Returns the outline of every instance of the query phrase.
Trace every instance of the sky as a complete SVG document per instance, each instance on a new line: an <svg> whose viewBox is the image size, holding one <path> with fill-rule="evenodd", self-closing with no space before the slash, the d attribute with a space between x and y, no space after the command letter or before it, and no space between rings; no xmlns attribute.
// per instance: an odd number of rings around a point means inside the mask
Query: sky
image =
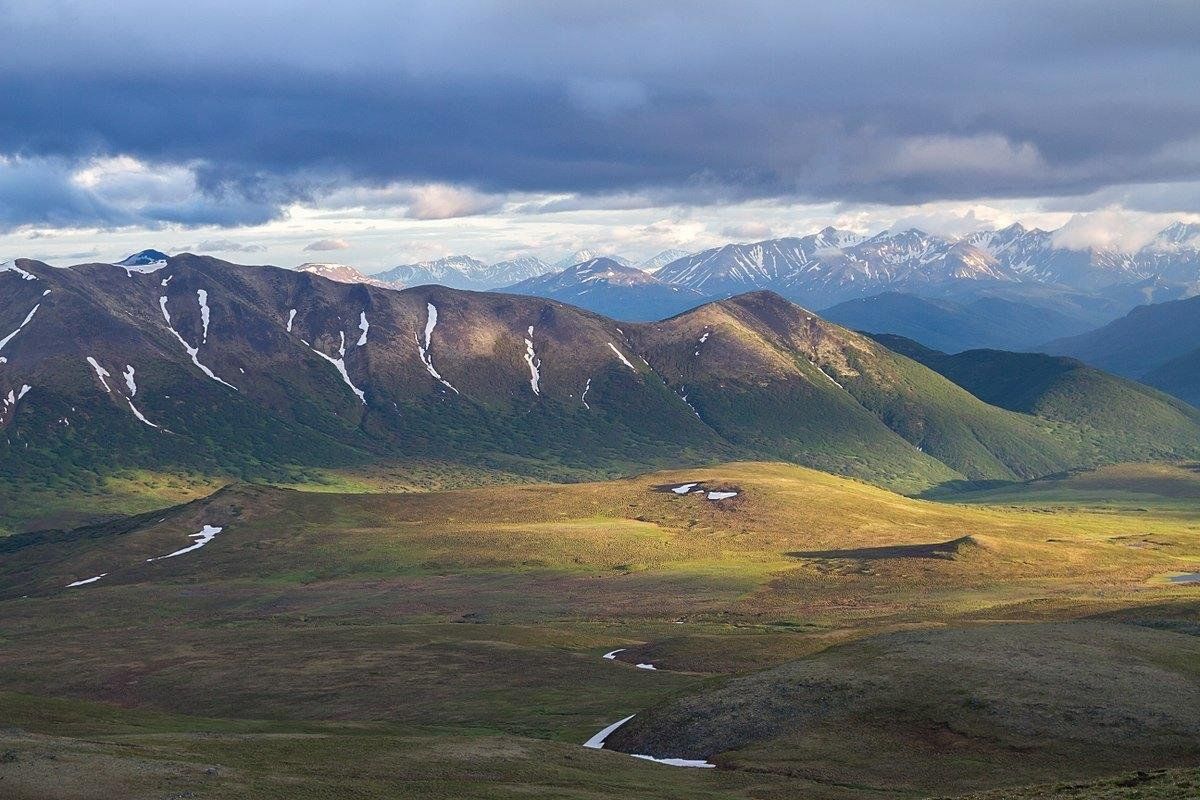
<svg viewBox="0 0 1200 800"><path fill-rule="evenodd" d="M644 259L667 248L697 250L723 243L808 233L830 224L863 232L914 226L950 236L1018 221L1047 228L1067 227L1071 244L1135 248L1173 219L1200 220L1200 3L1180 2L891 0L576 2L220 0L0 0L0 258L31 257L58 263L117 259L143 247L208 253L247 263L343 262L369 271L461 252L491 261L527 253L553 260L582 247Z"/></svg>

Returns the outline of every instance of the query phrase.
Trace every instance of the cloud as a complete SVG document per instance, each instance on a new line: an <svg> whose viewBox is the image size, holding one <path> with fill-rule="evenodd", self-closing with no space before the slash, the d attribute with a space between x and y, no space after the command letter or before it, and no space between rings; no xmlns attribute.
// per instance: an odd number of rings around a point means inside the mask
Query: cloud
<svg viewBox="0 0 1200 800"><path fill-rule="evenodd" d="M499 209L502 204L500 198L465 188L438 184L430 184L411 188L408 192L406 217L422 220L438 220L477 215Z"/></svg>
<svg viewBox="0 0 1200 800"><path fill-rule="evenodd" d="M762 222L749 221L723 226L720 231L721 236L740 241L753 240L763 240L771 238L773 230L770 226Z"/></svg>
<svg viewBox="0 0 1200 800"><path fill-rule="evenodd" d="M260 244L242 243L228 239L208 239L198 243L193 250L200 252L225 252L256 253L265 252L266 248Z"/></svg>
<svg viewBox="0 0 1200 800"><path fill-rule="evenodd" d="M51 228L93 227L114 228L139 226L153 228L173 223L188 227L211 225L221 226L259 224L281 217L286 211L276 199L254 198L223 185L201 188L195 171L187 166L150 164L127 156L93 158L77 163L58 157L0 157L0 231L32 226Z"/></svg>
<svg viewBox="0 0 1200 800"><path fill-rule="evenodd" d="M1060 228L1053 233L1051 241L1056 248L1075 250L1084 250L1092 248L1132 253L1149 243L1173 219L1159 215L1131 214L1117 207L1074 215Z"/></svg>
<svg viewBox="0 0 1200 800"><path fill-rule="evenodd" d="M333 206L357 193L381 212L424 221L497 213L516 198L551 196L566 210L622 203L705 205L767 198L789 202L919 204L941 200L1088 196L1129 186L1200 181L1200 101L1192 76L1200 73L1200 6L1194 3L1159 4L1150 15L1131 0L1039 4L1009 0L983 4L931 0L915 7L878 0L825 4L764 0L696 4L672 0L652 4L422 3L359 0L354 13L331 17L317 0L199 7L179 0L71 1L68 15L34 0L0 2L0 92L11 123L0 128L0 226L251 225L282 218L297 204ZM180 26L189 31L186 53L177 52Z"/></svg>
<svg viewBox="0 0 1200 800"><path fill-rule="evenodd" d="M585 113L596 116L605 117L620 113L626 113L643 105L648 101L648 93L645 86L635 81L625 80L572 80L568 86L568 94L573 104Z"/></svg>
<svg viewBox="0 0 1200 800"><path fill-rule="evenodd" d="M337 239L322 239L311 242L302 248L306 252L318 252L342 250L348 249L352 246L344 239Z"/></svg>

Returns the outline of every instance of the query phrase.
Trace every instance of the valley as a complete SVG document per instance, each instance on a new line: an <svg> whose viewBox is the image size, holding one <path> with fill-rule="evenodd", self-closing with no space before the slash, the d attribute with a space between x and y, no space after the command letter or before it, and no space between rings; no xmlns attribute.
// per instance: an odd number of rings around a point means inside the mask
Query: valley
<svg viewBox="0 0 1200 800"><path fill-rule="evenodd" d="M437 492L348 494L234 485L184 505L68 533L28 533L0 539L0 704L9 723L0 746L9 761L0 768L10 797L33 797L53 779L61 797L84 797L96 785L131 798L189 790L205 797L373 796L402 789L410 797L601 796L624 790L651 797L902 797L1002 789L1011 797L1037 796L1035 785L1051 780L1087 787L1150 768L1147 785L1184 786L1197 775L1177 768L1200 762L1188 724L1149 710L1182 707L1198 686L1195 588L1169 579L1200 564L1200 518L1182 498L1200 492L1200 472L1184 466L1128 466L1070 478L1057 503L1016 489L989 505L916 501L855 481L781 463L747 462L655 473L600 483L519 485ZM678 726L675 708L686 707L693 726L733 699L742 721L774 684L820 705L771 723L771 712L732 740ZM1088 693L1113 691L1107 670L1141 687L1122 691L1130 710L1086 733L1058 731L1051 751L1038 742L1051 721L1084 713ZM1116 478L1141 486L1137 504L1122 508L1064 497ZM997 650L1028 653L1020 691L1006 690ZM873 689L921 697L905 715L878 709ZM686 769L629 758L624 752L713 761L718 769ZM631 714L600 751L581 746L599 730ZM205 527L221 529L202 546L163 560ZM351 789L334 765L352 752L361 774ZM1113 750L1125 735L1158 742L1150 751ZM1060 692L1064 674L1080 695Z"/></svg>
<svg viewBox="0 0 1200 800"><path fill-rule="evenodd" d="M0 717L0 786L9 797L473 797L850 798L1095 796L1169 798L1200 782L1200 749L1191 706L1200 701L1197 572L1200 567L1200 411L1181 400L1068 357L978 349L948 355L899 336L858 334L766 290L698 304L666 319L623 323L551 298L425 286L406 290L182 254L137 267L97 264L58 268L24 259L0 274L1 386L16 386L0 416ZM598 258L579 269L619 285L628 267Z"/></svg>

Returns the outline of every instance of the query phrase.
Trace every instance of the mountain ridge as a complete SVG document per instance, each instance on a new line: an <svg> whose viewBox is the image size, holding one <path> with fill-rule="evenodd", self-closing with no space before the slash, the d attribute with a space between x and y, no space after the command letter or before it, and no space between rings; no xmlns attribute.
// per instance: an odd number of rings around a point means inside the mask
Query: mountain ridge
<svg viewBox="0 0 1200 800"><path fill-rule="evenodd" d="M659 323L624 323L551 299L423 286L403 290L333 282L318 275L271 267L246 267L183 253L150 273L97 263L58 269L23 259L0 275L0 388L2 443L0 486L88 482L115 469L144 468L280 480L299 471L423 459L559 478L622 474L650 467L769 456L912 491L954 479L1024 478L1110 460L1105 448L1091 444L1073 425L990 406L927 367L763 290L698 306ZM1171 447L1153 441L1144 448L1147 458ZM1179 456L1200 455L1200 426L1194 449L1180 448Z"/></svg>

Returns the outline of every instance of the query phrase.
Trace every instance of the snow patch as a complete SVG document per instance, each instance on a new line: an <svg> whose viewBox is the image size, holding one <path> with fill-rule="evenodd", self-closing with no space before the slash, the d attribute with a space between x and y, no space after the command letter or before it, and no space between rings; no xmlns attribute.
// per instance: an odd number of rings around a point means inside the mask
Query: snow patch
<svg viewBox="0 0 1200 800"><path fill-rule="evenodd" d="M361 333L356 345L360 347L366 345L368 340L369 323L367 319L365 311L360 312L359 329Z"/></svg>
<svg viewBox="0 0 1200 800"><path fill-rule="evenodd" d="M699 483L693 482L692 483L688 483L677 486L671 489L672 492L679 495L684 495L690 492Z"/></svg>
<svg viewBox="0 0 1200 800"><path fill-rule="evenodd" d="M716 765L700 759L658 758L647 755L637 754L627 754L636 758L670 766L694 768L715 768ZM587 740L583 746L590 749L603 749L605 742L610 735L636 716L635 713L606 727Z"/></svg>
<svg viewBox="0 0 1200 800"><path fill-rule="evenodd" d="M137 386L135 380L135 368L131 365L128 364L123 375L131 397L137 396Z"/></svg>
<svg viewBox="0 0 1200 800"><path fill-rule="evenodd" d="M0 350L2 350L33 318L40 307L40 303L35 305L31 311L27 315L17 329L2 339L0 339ZM7 359L0 359L0 363L6 363Z"/></svg>
<svg viewBox="0 0 1200 800"><path fill-rule="evenodd" d="M146 559L147 563L159 560L171 558L196 550L204 546L213 540L217 534L222 533L223 527L219 527L205 524L199 533L191 534L188 537L194 540L193 544L189 546L165 555Z"/></svg>
<svg viewBox="0 0 1200 800"><path fill-rule="evenodd" d="M168 328L183 346L194 364L211 379L238 392L236 387L215 375L210 369L199 361L198 356L199 349L191 346L178 331L172 327L171 318L167 306L168 296L160 296L160 307Z"/></svg>
<svg viewBox="0 0 1200 800"><path fill-rule="evenodd" d="M587 740L582 746L590 749L602 749L605 741L610 735L637 715L631 715L606 727Z"/></svg>
<svg viewBox="0 0 1200 800"><path fill-rule="evenodd" d="M98 581L109 574L108 572L89 578L80 580L67 584L66 588L72 588L93 583Z"/></svg>
<svg viewBox="0 0 1200 800"><path fill-rule="evenodd" d="M148 426L156 429L160 429L160 426L148 420L138 408L133 403L132 399L127 398L127 402L132 412L136 418Z"/></svg>
<svg viewBox="0 0 1200 800"><path fill-rule="evenodd" d="M21 399L30 391L32 387L27 384L23 384L21 388L16 395L15 401L19 401Z"/></svg>
<svg viewBox="0 0 1200 800"><path fill-rule="evenodd" d="M715 501L731 498L737 496L738 492L734 491L709 491L706 496L708 500Z"/></svg>
<svg viewBox="0 0 1200 800"><path fill-rule="evenodd" d="M532 339L534 328L532 325L528 327L528 338L525 339L526 351L524 358L528 365L531 373L530 382L532 391L536 396L540 396L540 391L539 387L540 379L540 372L539 370L541 362L536 356Z"/></svg>
<svg viewBox="0 0 1200 800"><path fill-rule="evenodd" d="M30 281L37 280L37 277L31 273L17 266L15 259L0 267L0 271L12 271L20 275L23 280Z"/></svg>
<svg viewBox="0 0 1200 800"><path fill-rule="evenodd" d="M203 333L202 344L206 344L210 319L210 310L207 301L207 291L203 289L198 289L197 294L201 312L202 325Z"/></svg>
<svg viewBox="0 0 1200 800"><path fill-rule="evenodd" d="M602 658L608 660L615 660L617 654L624 651L628 648L620 648L609 652L603 655Z"/></svg>
<svg viewBox="0 0 1200 800"><path fill-rule="evenodd" d="M297 309L292 308L294 309L290 309L288 318L286 326L286 330L288 333L292 332L293 324L295 317L297 313Z"/></svg>
<svg viewBox="0 0 1200 800"><path fill-rule="evenodd" d="M589 377L586 382L585 387L581 396L581 401L586 410L587 409L590 410L590 405L586 401L586 396L589 390L590 390L591 378Z"/></svg>
<svg viewBox="0 0 1200 800"><path fill-rule="evenodd" d="M437 307L427 301L427 319L424 331L424 345L422 346L420 339L414 336L422 362L431 376L448 388L459 394L458 390L438 373L432 362L430 351L431 335L437 324L438 314Z"/></svg>
<svg viewBox="0 0 1200 800"><path fill-rule="evenodd" d="M107 392L111 393L111 389L107 383L106 378L111 377L110 373L101 366L93 356L87 356L86 359L88 363L92 366L102 384Z"/></svg>
<svg viewBox="0 0 1200 800"><path fill-rule="evenodd" d="M635 668L646 670L656 671L657 668L652 664L648 663L637 663Z"/></svg>
<svg viewBox="0 0 1200 800"><path fill-rule="evenodd" d="M336 359L314 348L310 348L315 353L333 365L337 370L346 384L358 397L364 406L366 405L365 392L356 387L349 376L344 359L345 353L345 335L343 330L340 334L339 357Z"/></svg>
<svg viewBox="0 0 1200 800"><path fill-rule="evenodd" d="M162 287L166 287L170 281L174 276L168 276L161 280L160 284Z"/></svg>
<svg viewBox="0 0 1200 800"><path fill-rule="evenodd" d="M609 342L608 346L621 361L625 365L636 373L637 371L636 367L619 351L613 343Z"/></svg>

